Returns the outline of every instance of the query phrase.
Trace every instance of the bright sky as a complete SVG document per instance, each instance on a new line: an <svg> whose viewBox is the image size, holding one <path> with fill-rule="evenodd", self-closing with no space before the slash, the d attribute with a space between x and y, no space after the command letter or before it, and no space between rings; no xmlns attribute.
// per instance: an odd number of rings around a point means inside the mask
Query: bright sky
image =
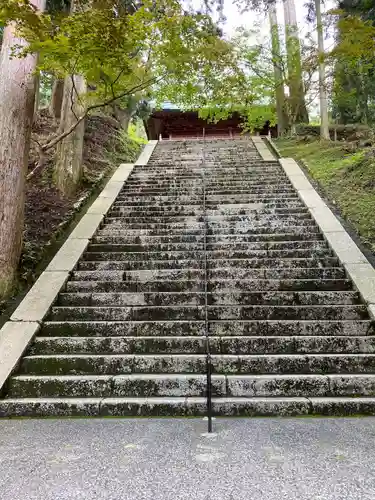
<svg viewBox="0 0 375 500"><path fill-rule="evenodd" d="M224 30L230 36L238 26L244 26L249 28L253 27L255 22L260 22L266 33L269 28L268 22L268 18L266 14L258 14L254 12L249 12L241 13L234 4L234 0L224 0L224 14L227 20ZM298 24L302 34L307 25L306 20L307 10L304 6L305 2L304 0L295 0ZM278 18L279 24L283 25L284 23L282 0L277 0L278 6ZM332 0L327 0L326 6L323 11L333 7L336 1ZM197 8L201 5L202 1L200 0L190 0L193 6Z"/></svg>

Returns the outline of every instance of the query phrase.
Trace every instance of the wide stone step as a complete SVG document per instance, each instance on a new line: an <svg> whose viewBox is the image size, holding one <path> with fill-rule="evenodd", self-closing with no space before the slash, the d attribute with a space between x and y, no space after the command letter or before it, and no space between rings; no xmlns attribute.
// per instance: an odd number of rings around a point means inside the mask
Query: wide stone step
<svg viewBox="0 0 375 500"><path fill-rule="evenodd" d="M209 281L221 279L238 280L264 279L279 280L304 280L308 279L313 280L338 279L342 280L347 277L343 268L279 268L268 269L258 268L245 269L241 267L225 268L208 270L207 276ZM122 271L107 270L103 271L77 271L72 274L71 280L78 281L130 281L137 281L142 282L166 280L204 280L204 271L199 269L155 269L153 270L144 270Z"/></svg>
<svg viewBox="0 0 375 500"><path fill-rule="evenodd" d="M211 243L206 245L206 251L211 252L216 252L218 251L230 253L237 250L246 252L251 251L284 251L303 250L313 252L319 250L330 250L327 244L323 239L318 240L293 241L259 242L237 242ZM204 252L204 242L196 244L185 243L174 243L148 244L144 245L140 244L104 243L95 243L95 237L93 243L89 244L88 251L97 253L110 252L118 252L125 253L140 252L144 253L157 252Z"/></svg>
<svg viewBox="0 0 375 500"><path fill-rule="evenodd" d="M255 219L248 218L244 216L238 216L235 220L231 221L219 220L208 220L206 225L208 233L215 231L226 229L229 234L232 232L245 233L250 230L253 231L259 227L261 228L265 226L281 228L290 226L297 227L315 227L315 222L310 218L303 219L290 216L283 218L273 216L269 217L259 217ZM182 230L195 230L199 229L203 232L205 225L203 219L193 218L187 218L180 222L171 221L167 222L158 221L154 222L143 222L137 218L130 221L125 221L121 218L107 218L103 226L106 231L110 230L117 231L139 230L139 234L143 234L147 231L156 231L161 234L167 229L176 233Z"/></svg>
<svg viewBox="0 0 375 500"><path fill-rule="evenodd" d="M238 215L236 214L250 215L256 212L263 214L297 214L301 213L308 214L308 210L300 200L298 204L295 200L290 207L284 202L280 201L272 204L260 204L256 203L244 204L212 205L206 211L207 216ZM115 203L107 214L117 216L123 215L129 217L139 217L151 216L155 217L182 216L195 216L203 214L203 205L188 205L144 206L140 207L134 206L122 206Z"/></svg>
<svg viewBox="0 0 375 500"><path fill-rule="evenodd" d="M139 398L22 398L8 399L0 401L0 417L25 416L31 417L70 416L102 417L111 416L207 416L207 406L206 399L201 397L141 397ZM214 415L223 416L283 416L316 415L345 416L362 414L375 415L375 397L325 397L303 398L292 397L258 398L233 397L228 398L213 398L212 406Z"/></svg>
<svg viewBox="0 0 375 500"><path fill-rule="evenodd" d="M352 291L346 291L284 292L273 291L269 292L233 292L225 292L207 293L207 305L231 305L235 304L248 305L328 305L346 305L361 304L361 298L358 292ZM104 305L113 306L144 305L156 306L183 305L204 305L206 298L205 293L189 292L147 292L139 293L135 292L121 293L111 292L103 293L97 292L87 293L60 293L58 300L58 305L67 306L100 306Z"/></svg>
<svg viewBox="0 0 375 500"><path fill-rule="evenodd" d="M161 215L154 212L148 214L143 212L143 214L131 212L132 215L124 214L114 211L108 213L105 222L113 224L120 223L124 226L128 225L139 224L140 228L157 224L162 228L164 223L168 225L175 224L201 223L205 221L203 212L197 212L191 215L186 215L174 212L168 215ZM237 224L243 221L248 221L252 224L254 221L281 220L293 221L308 220L312 221L310 213L305 212L278 213L272 212L260 213L259 211L255 212L250 212L243 214L239 208L238 213L207 215L206 217L207 223L213 226L223 223L226 224Z"/></svg>
<svg viewBox="0 0 375 500"><path fill-rule="evenodd" d="M334 257L324 257L322 258L278 259L262 258L238 259L234 258L230 259L208 259L206 265L209 270L225 268L260 269L268 269L275 268L279 269L288 268L331 268L339 265L338 259ZM189 269L203 269L205 264L203 259L186 260L155 260L137 261L133 260L127 261L82 261L78 263L77 269L80 271L130 270Z"/></svg>
<svg viewBox="0 0 375 500"><path fill-rule="evenodd" d="M132 374L126 375L111 376L107 375L85 376L36 376L22 375L10 378L8 398L47 398L76 397L84 398L133 397L205 397L207 388L207 377L203 375L165 375ZM375 389L375 374L355 375L300 375L245 375L233 376L213 375L211 380L213 396L242 397L250 398L265 397L302 397L373 396Z"/></svg>
<svg viewBox="0 0 375 500"><path fill-rule="evenodd" d="M287 336L291 337L300 336L312 337L316 336L341 337L357 337L375 336L375 331L373 322L369 320L346 320L342 321L328 320L306 320L302 321L284 320L244 320L242 321L213 321L208 324L208 334L214 336L268 336L272 337L279 336ZM87 322L70 320L68 321L45 321L41 328L40 335L45 337L72 336L94 337L135 336L145 337L156 336L192 336L205 335L205 321L163 321L118 322L98 321Z"/></svg>
<svg viewBox="0 0 375 500"><path fill-rule="evenodd" d="M76 337L72 336L64 337L37 337L28 352L29 355L48 354L205 354L207 349L207 338L201 335L191 336L180 336L182 337L167 336L133 337L129 336L101 337ZM268 337L232 336L210 336L209 341L210 354L281 354L346 353L350 354L359 353L375 353L375 336L360 337L356 336L337 336L333 337L327 336L297 336L293 337L285 336Z"/></svg>
<svg viewBox="0 0 375 500"><path fill-rule="evenodd" d="M168 374L195 373L202 374L206 372L206 356L202 354L129 354L113 355L75 354L65 355L46 355L24 356L20 366L20 374L54 375L71 374L101 374L153 373ZM213 373L220 374L328 374L375 373L375 355L371 354L291 354L241 355L213 354L211 360Z"/></svg>
<svg viewBox="0 0 375 500"><path fill-rule="evenodd" d="M291 197L283 197L281 200L280 197L254 197L243 200L226 201L222 198L215 201L206 200L206 205L208 212L211 210L218 210L221 208L238 206L242 207L247 206L261 205L266 209L270 209L279 208L283 209L302 208L306 208L298 197L295 196ZM130 200L124 201L116 201L112 207L113 209L139 210L143 209L155 211L182 210L186 207L194 207L201 210L203 203L203 199L186 201L174 199L167 200L149 201L145 200L139 201Z"/></svg>
<svg viewBox="0 0 375 500"><path fill-rule="evenodd" d="M304 305L296 306L273 306L261 305L254 306L234 305L228 306L222 305L220 306L208 306L207 314L209 320L239 320L244 319L259 320L264 319L277 320L316 320L322 318L332 320L347 320L368 319L367 307L358 305L328 305L308 306ZM187 306L183 305L171 306L131 306L127 307L113 306L56 306L52 307L49 319L54 320L85 320L125 321L160 320L203 320L205 315L203 306Z"/></svg>
<svg viewBox="0 0 375 500"><path fill-rule="evenodd" d="M119 261L160 261L164 260L168 261L181 260L203 260L205 255L211 260L216 259L248 259L252 258L293 259L323 258L332 257L333 253L328 248L324 248L315 250L283 250L279 251L265 250L238 250L234 249L230 250L214 251L208 251L204 252L204 250L188 251L150 252L119 252L113 251L93 252L91 247L87 250L81 258L85 261L110 261L114 262Z"/></svg>
<svg viewBox="0 0 375 500"><path fill-rule="evenodd" d="M211 279L207 284L207 288L208 292L236 293L243 292L247 292L294 291L292 292L308 291L312 292L317 291L352 291L352 284L349 280L341 279L336 279L316 280L312 279L271 280L257 279L239 280L221 279L215 280ZM125 293L149 292L160 293L166 292L171 293L181 292L186 293L204 292L205 288L203 279L195 280L166 280L142 282L134 281L69 281L64 289L68 292Z"/></svg>
<svg viewBox="0 0 375 500"><path fill-rule="evenodd" d="M241 243L283 241L288 241L319 240L323 240L323 235L317 231L297 231L293 228L289 228L283 232L277 232L246 234L218 234L214 235L208 234L206 241L208 245L215 244L225 245L229 243L236 245ZM203 234L189 234L149 235L130 234L115 232L109 232L106 234L98 234L92 239L93 243L118 244L129 244L145 246L150 245L192 243L196 245L203 244L204 240Z"/></svg>

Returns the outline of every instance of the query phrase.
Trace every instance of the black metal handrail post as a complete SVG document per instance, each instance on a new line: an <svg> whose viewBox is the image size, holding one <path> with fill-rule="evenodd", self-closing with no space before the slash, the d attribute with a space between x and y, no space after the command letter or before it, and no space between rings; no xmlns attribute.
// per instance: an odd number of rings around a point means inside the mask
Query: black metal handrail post
<svg viewBox="0 0 375 500"><path fill-rule="evenodd" d="M206 387L207 409L208 429L208 433L213 433L212 416L212 364L210 348L209 328L208 321L208 277L207 254L207 233L208 227L207 220L206 197L206 181L205 136L205 131L203 128L202 168L203 172L202 178L203 182L203 216L204 222L203 255L204 265L204 306L205 330L206 352Z"/></svg>

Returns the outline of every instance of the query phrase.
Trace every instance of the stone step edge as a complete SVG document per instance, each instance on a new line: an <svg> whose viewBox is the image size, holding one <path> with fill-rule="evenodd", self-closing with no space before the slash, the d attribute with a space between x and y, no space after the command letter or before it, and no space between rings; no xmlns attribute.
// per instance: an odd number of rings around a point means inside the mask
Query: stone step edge
<svg viewBox="0 0 375 500"><path fill-rule="evenodd" d="M29 398L9 399L0 401L0 417L4 418L25 416L34 417L71 416L102 417L107 416L195 416L199 417L207 415L207 403L206 398L172 397L154 398ZM291 416L326 415L349 416L365 414L366 415L375 415L375 397L322 397L310 398L296 397L290 398L284 397L252 398L240 397L224 398L212 398L214 416Z"/></svg>

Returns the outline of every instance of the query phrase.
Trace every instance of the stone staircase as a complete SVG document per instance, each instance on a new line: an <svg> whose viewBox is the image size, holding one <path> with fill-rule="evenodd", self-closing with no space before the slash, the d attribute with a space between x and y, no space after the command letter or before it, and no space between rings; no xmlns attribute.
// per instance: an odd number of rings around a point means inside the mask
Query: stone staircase
<svg viewBox="0 0 375 500"><path fill-rule="evenodd" d="M212 363L213 410L216 415L280 415L373 413L375 408L375 355L374 328L364 304L278 163L262 161L249 139L159 143L147 166L136 166L42 326L37 337L20 363L18 372L9 379L4 400L0 400L0 416L88 415L206 415L206 319ZM206 185L206 227L204 215L204 180Z"/></svg>

